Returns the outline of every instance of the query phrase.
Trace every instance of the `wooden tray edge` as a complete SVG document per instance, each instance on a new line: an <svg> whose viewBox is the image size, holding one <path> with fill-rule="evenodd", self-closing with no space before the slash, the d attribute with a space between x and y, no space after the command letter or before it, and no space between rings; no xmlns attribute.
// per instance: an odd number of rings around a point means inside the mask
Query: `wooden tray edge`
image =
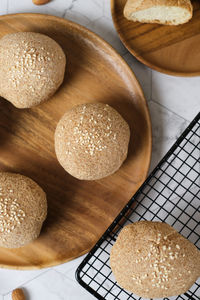
<svg viewBox="0 0 200 300"><path fill-rule="evenodd" d="M139 61L143 64L154 70L167 75L182 77L191 77L200 76L200 71L196 72L179 72L173 71L169 69L161 68L151 63L150 62L139 55L132 49L126 41L121 33L120 29L116 20L115 14L114 11L115 1L117 0L110 0L111 10L111 12L113 23L121 41L122 41L123 44L132 55Z"/></svg>
<svg viewBox="0 0 200 300"><path fill-rule="evenodd" d="M47 17L50 19L59 21L64 23L68 23L71 26L91 36L92 36L109 49L120 61L124 66L127 71L127 75L129 73L137 84L138 93L141 95L141 98L144 103L145 111L145 115L149 132L149 149L148 154L149 152L148 164L146 172L144 174L142 181L138 186L137 189L140 187L146 178L148 173L151 160L152 150L152 131L151 120L148 105L141 86L136 76L128 64L112 46L102 38L98 35L85 27L74 22L60 17L54 16L48 14L32 13L17 13L13 14L9 14L0 16L0 20L8 17L8 16L12 17L17 16L35 16L37 15L41 17ZM81 256L89 252L94 245L91 245L89 248L71 258L67 260L63 259L63 260L58 259L52 263L48 263L41 265L29 265L15 266L7 264L0 264L0 268L6 269L17 270L37 270L45 268L54 267L61 264L68 262Z"/></svg>

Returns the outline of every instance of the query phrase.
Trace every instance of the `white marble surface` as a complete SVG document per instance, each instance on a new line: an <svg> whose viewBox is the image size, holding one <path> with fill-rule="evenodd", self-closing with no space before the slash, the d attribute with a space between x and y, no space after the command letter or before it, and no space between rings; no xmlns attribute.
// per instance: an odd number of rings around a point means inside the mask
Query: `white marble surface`
<svg viewBox="0 0 200 300"><path fill-rule="evenodd" d="M200 77L192 78L171 77L151 70L140 63L130 55L119 39L113 25L110 10L109 0L53 0L49 4L42 6L37 6L33 5L31 0L0 0L0 14L27 12L35 12L51 14L69 19L81 24L96 32L112 45L124 58L134 71L143 89L148 102L152 120L153 138L153 151L151 168L153 168L197 113L200 109ZM12 289L22 286L26 290L27 299L32 300L62 300L60 299L75 300L80 299L86 300L95 299L77 284L74 277L74 273L82 258L79 258L71 262L53 268L36 271L24 271L0 270L0 299L11 300L11 293Z"/></svg>

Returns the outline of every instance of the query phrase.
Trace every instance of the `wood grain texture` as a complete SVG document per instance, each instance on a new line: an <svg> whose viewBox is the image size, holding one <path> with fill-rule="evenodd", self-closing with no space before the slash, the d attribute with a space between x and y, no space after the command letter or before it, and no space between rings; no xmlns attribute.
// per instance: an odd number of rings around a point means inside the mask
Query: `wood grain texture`
<svg viewBox="0 0 200 300"><path fill-rule="evenodd" d="M200 75L200 0L195 0L192 2L194 10L193 17L188 23L176 26L170 26L154 24L145 24L137 22L128 21L123 15L123 9L127 0L111 0L111 7L113 20L117 31L122 41L129 51L139 60L151 68L164 73L179 76L196 76Z"/></svg>
<svg viewBox="0 0 200 300"><path fill-rule="evenodd" d="M20 14L0 17L0 36L17 31L30 31L44 33L56 40L62 47L67 57L67 67L64 83L52 99L32 109L19 110L3 99L0 99L0 170L18 172L30 177L38 183L47 194L48 204L48 216L42 230L41 236L34 242L20 249L6 249L0 248L0 266L4 267L24 269L48 267L70 260L87 252L96 242L144 180L148 170L151 153L151 127L149 115L144 95L134 75L127 65L115 51L105 42L97 36L86 29L69 21L46 15ZM119 111L129 124L132 132L128 158L120 170L113 175L98 181L79 181L65 172L56 159L54 148L54 133L57 123L65 111L80 103L100 101L109 104Z"/></svg>

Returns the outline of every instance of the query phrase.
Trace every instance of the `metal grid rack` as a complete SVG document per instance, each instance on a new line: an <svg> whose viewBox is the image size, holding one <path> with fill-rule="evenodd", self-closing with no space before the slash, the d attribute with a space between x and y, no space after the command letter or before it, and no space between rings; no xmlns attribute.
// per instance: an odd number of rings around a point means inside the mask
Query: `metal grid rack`
<svg viewBox="0 0 200 300"><path fill-rule="evenodd" d="M118 286L113 276L109 263L110 251L122 227L130 223L141 220L163 221L169 224L192 242L200 249L200 112L157 166L141 187L124 208L83 261L78 268L76 272L76 278L80 284L98 299L115 300L126 300L131 299L138 300L142 300L142 298L130 293ZM200 300L200 280L198 280L186 294L175 297L165 298L162 300L184 300L189 299L196 300Z"/></svg>

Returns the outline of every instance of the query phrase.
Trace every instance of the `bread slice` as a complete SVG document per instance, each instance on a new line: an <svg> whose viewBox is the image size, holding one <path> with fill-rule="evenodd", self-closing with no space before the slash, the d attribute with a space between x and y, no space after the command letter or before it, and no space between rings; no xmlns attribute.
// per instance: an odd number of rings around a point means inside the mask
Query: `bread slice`
<svg viewBox="0 0 200 300"><path fill-rule="evenodd" d="M169 25L177 25L185 23L189 21L192 17L193 8L190 0L128 0L124 8L124 15L128 20L137 21L144 23L155 23Z"/></svg>

